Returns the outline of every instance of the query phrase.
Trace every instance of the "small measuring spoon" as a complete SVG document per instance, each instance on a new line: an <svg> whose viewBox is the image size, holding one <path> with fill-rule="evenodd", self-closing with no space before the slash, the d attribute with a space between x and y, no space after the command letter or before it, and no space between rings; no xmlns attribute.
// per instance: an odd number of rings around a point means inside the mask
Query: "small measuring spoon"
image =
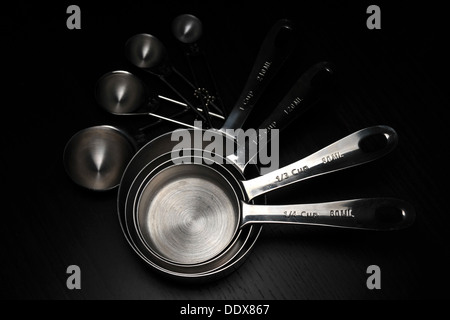
<svg viewBox="0 0 450 320"><path fill-rule="evenodd" d="M70 178L77 184L88 189L98 191L104 191L112 189L118 186L120 179L125 168L137 150L137 146L133 138L124 131L117 127L106 125L100 125L83 129L73 135L66 145L64 151L63 160L65 169Z"/></svg>
<svg viewBox="0 0 450 320"><path fill-rule="evenodd" d="M190 97L194 97L195 87L189 80L170 64L168 57L166 48L161 41L152 35L148 34L138 34L128 39L125 45L125 53L128 60L134 65L158 77L162 81L198 115L203 120L207 120L202 113L198 111L196 106L199 101L195 101Z"/></svg>
<svg viewBox="0 0 450 320"><path fill-rule="evenodd" d="M100 78L97 82L95 90L95 97L100 106L107 111L113 114L120 115L149 115L160 119L178 124L186 127L193 128L193 126L187 124L179 121L150 112L136 112L140 107L154 103L157 99L150 96L148 90L139 78L129 72L120 70L107 73ZM163 96L158 95L158 98L185 107L183 111L173 116L177 116L187 111L186 104ZM223 116L213 113L212 116L223 120Z"/></svg>
<svg viewBox="0 0 450 320"><path fill-rule="evenodd" d="M172 32L174 36L180 43L185 55L194 83L197 87L198 95L201 95L206 102L206 108L211 102L215 102L220 108L221 111L225 116L226 112L219 94L218 86L207 58L207 56L200 43L201 38L203 34L203 26L201 21L196 16L189 14L183 14L176 17L172 23Z"/></svg>

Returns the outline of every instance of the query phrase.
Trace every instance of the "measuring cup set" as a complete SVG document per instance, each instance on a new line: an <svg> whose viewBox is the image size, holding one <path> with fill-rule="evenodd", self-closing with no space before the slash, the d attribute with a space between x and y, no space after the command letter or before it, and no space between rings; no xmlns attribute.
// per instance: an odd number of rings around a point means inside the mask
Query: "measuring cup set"
<svg viewBox="0 0 450 320"><path fill-rule="evenodd" d="M276 189L325 174L363 164L378 159L394 149L398 138L394 129L381 125L365 128L349 135L292 164L262 175L256 162L241 157L252 142L239 144L234 137L227 134L227 129L240 129L266 87L291 52L298 37L290 21L283 19L274 24L263 42L243 92L220 129L211 128L212 117L219 121L226 115L220 104L220 98L211 98L210 93L197 95L197 101L184 98L182 94L177 95L186 109L196 114L210 129L207 133L223 144L222 155L207 148L211 141L194 142L197 136L207 131L192 125L177 122L191 138L190 146L179 147L179 141L172 141L172 131L164 134L139 147L131 136L115 127L100 126L84 129L73 136L66 145L64 160L66 171L77 184L93 190L108 190L118 186L117 207L120 224L126 239L136 254L151 267L163 274L177 279L208 280L223 276L235 270L246 258L259 237L263 225L270 223L310 225L368 230L396 230L410 226L415 218L414 208L405 201L392 198L366 198L320 203L285 205L271 205L266 203L266 194ZM327 92L333 83L333 66L326 61L314 65L302 75L258 129L283 129ZM121 71L107 74L98 81L96 92L97 102L109 112L119 114L133 114L147 99L146 89L140 81L129 72ZM133 64L154 74L180 94L177 86L190 81L168 63L164 47L156 37L141 33L129 39L126 44L126 56ZM189 45L190 54L199 51L196 42L201 34L201 22L193 16L183 15L174 20L174 33L180 41ZM210 91L218 95L213 81ZM193 84L196 93L207 91L197 87ZM172 76L183 80L172 82ZM227 144L236 146L229 150Z"/></svg>

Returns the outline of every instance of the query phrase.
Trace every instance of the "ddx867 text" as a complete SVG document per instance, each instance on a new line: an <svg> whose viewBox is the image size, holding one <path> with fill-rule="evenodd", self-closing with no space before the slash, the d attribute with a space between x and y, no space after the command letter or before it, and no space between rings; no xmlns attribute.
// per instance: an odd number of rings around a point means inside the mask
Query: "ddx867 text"
<svg viewBox="0 0 450 320"><path fill-rule="evenodd" d="M225 305L224 308L224 314L229 315L267 315L269 310L269 305L238 305L234 304L236 305Z"/></svg>
<svg viewBox="0 0 450 320"><path fill-rule="evenodd" d="M244 305L236 304L230 305L226 304L223 308L217 308L213 306L209 307L203 306L196 306L188 304L187 306L183 306L180 311L180 315L196 315L205 316L209 318L214 314L218 313L218 314L222 313L226 315L267 315L269 311L269 305L252 305L254 304Z"/></svg>

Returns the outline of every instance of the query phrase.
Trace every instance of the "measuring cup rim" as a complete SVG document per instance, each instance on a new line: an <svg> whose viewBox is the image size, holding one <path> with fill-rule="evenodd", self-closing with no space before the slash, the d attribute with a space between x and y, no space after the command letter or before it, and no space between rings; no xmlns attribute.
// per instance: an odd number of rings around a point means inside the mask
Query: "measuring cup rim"
<svg viewBox="0 0 450 320"><path fill-rule="evenodd" d="M169 131L151 140L142 146L133 156L128 163L123 172L119 185L118 202L120 202L124 190L129 188L126 186L131 184L134 179L135 175L139 172L133 174L133 168L140 166L141 168L146 166L150 160L147 160L149 152L151 152L154 146L154 145L173 134L174 131ZM165 154L166 153L170 153L174 150L172 146L170 149L166 149L163 154L159 153L155 156L152 155L152 161ZM231 140L231 138L223 132L216 129L214 132L218 135L223 136L227 139ZM238 166L232 164L240 173L244 178L243 173ZM187 130L191 133L201 129L181 129L183 130ZM222 155L217 155L225 159L227 156ZM178 143L178 141L173 141L176 146ZM202 129L201 131L205 132L207 129ZM197 150L203 150L202 148ZM255 164L254 167L258 167ZM131 182L130 184L130 180L131 177Z"/></svg>
<svg viewBox="0 0 450 320"><path fill-rule="evenodd" d="M143 182L135 199L134 227L139 233L141 238L150 250L154 251L158 256L172 263L179 265L200 265L216 259L226 253L227 250L235 244L240 233L241 217L241 200L244 196L241 189L236 191L238 182L233 175L228 175L236 181L234 187L229 179L211 165L192 163L185 164L176 164L170 165L160 170L146 181ZM186 263L172 259L166 256L152 245L144 234L141 221L141 210L148 202L143 202L143 197L146 191L153 190L152 185L158 177L170 171L180 172L180 168L188 170L198 170L195 172L199 174L199 170L206 170L214 178L216 186L226 192L227 200L233 204L233 214L236 219L232 227L232 235L225 241L221 241L220 249L215 250L216 252L208 258L198 261L190 263ZM179 180L175 177L169 181L163 181L162 184L166 185L174 180ZM201 180L206 178L200 175ZM188 168L192 166L196 169ZM223 170L222 166L219 167Z"/></svg>
<svg viewBox="0 0 450 320"><path fill-rule="evenodd" d="M146 177L149 173L144 171L149 171L147 167L142 170L136 178L135 180L139 180L137 183L133 182L128 192L129 196L125 200L126 204L124 210L120 210L120 200L118 204L119 206L119 221L121 224L122 230L129 243L135 251L142 251L140 255L150 255L150 259L155 258L153 252L148 252L147 247L142 248L142 239L136 235L136 230L134 227L134 221L128 221L134 218L134 214L131 202L135 199L137 191L136 184L143 181L142 176ZM223 266L237 259L242 259L241 255L245 253L247 244L251 241L252 243L249 249L253 246L261 231L262 226L250 226L247 228L243 229L239 236L236 240L236 244L231 247L220 256L205 263L204 264L203 268L209 267L209 269L203 272L210 272ZM165 163L172 165L172 161L170 159L170 153L166 153ZM226 258L225 262L220 261L220 265L214 267L213 263ZM171 264L171 269L180 267L180 265L175 264ZM150 168L150 170L163 166L160 164L154 168ZM195 265L185 266L186 270L189 267L195 267ZM200 268L202 264L197 264ZM162 262L166 265L165 261Z"/></svg>
<svg viewBox="0 0 450 320"><path fill-rule="evenodd" d="M132 158L124 171L119 187L117 202L117 209L119 221L122 231L125 236L126 240L139 257L156 270L180 279L191 277L205 279L210 277L214 274L226 274L232 267L237 265L246 258L258 239L263 227L262 225L251 225L245 228L243 233L241 233L236 245L240 244L235 253L229 256L217 266L208 262L200 272L195 271L195 275L187 270L181 269L176 266L167 265L164 261L159 261L159 265L155 264L153 254L148 252L142 247L141 240L136 238L134 234L134 228L129 228L126 220L132 211L130 204L137 180L142 180L142 174L148 174L148 166L153 165L164 156L169 157L174 145L179 143L175 141L166 148L166 143L173 132L172 130L154 138L143 146ZM244 173L237 167L228 163L226 169L241 179L245 179ZM250 168L256 171L259 167L255 164L251 164ZM255 200L261 203L265 202L265 197ZM223 132L216 130L217 135L223 136ZM187 129L192 134L196 129ZM227 155L220 155L224 160ZM153 150L159 150L156 154Z"/></svg>

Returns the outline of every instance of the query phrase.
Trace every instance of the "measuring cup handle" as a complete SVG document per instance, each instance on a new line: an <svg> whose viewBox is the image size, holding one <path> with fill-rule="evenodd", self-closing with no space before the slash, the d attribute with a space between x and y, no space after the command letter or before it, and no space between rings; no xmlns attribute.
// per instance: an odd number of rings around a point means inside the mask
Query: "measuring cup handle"
<svg viewBox="0 0 450 320"><path fill-rule="evenodd" d="M415 219L415 212L412 205L402 200L391 198L369 198L365 199L359 199L322 203L276 206L242 204L243 219L242 226L249 224L276 223L282 223L308 225L313 225L344 228L382 231L386 231L402 229L411 225Z"/></svg>
<svg viewBox="0 0 450 320"><path fill-rule="evenodd" d="M253 107L261 96L264 90L276 73L282 66L292 51L297 40L297 36L294 30L292 22L286 19L280 19L271 29L268 33L261 47L246 84L239 98L224 124L221 130L241 128Z"/></svg>
<svg viewBox="0 0 450 320"><path fill-rule="evenodd" d="M333 65L330 62L324 61L313 65L304 73L300 77L281 101L268 117L261 123L258 129L266 129L269 131L273 129L283 129L315 103L327 93L329 92L335 80L334 69Z"/></svg>
<svg viewBox="0 0 450 320"><path fill-rule="evenodd" d="M272 132L266 139L262 138L250 139L246 143L239 146L236 153L237 157L234 161L239 168L243 171L248 163L256 163L256 158L261 150L267 147L268 139L275 136L273 129L281 130L288 126L293 121L321 98L331 87L334 77L334 72L331 63L327 62L320 62L309 68L297 81L268 117L262 122L258 129L267 130L267 133ZM251 149L259 151L249 155L249 159L246 158L246 151Z"/></svg>
<svg viewBox="0 0 450 320"><path fill-rule="evenodd" d="M258 196L279 188L310 178L328 173L363 164L378 159L393 150L397 143L398 137L394 129L387 126L375 126L360 130L334 143L307 157L292 164L262 176L250 180L244 181L242 183L250 200ZM375 138L382 138L381 142Z"/></svg>

